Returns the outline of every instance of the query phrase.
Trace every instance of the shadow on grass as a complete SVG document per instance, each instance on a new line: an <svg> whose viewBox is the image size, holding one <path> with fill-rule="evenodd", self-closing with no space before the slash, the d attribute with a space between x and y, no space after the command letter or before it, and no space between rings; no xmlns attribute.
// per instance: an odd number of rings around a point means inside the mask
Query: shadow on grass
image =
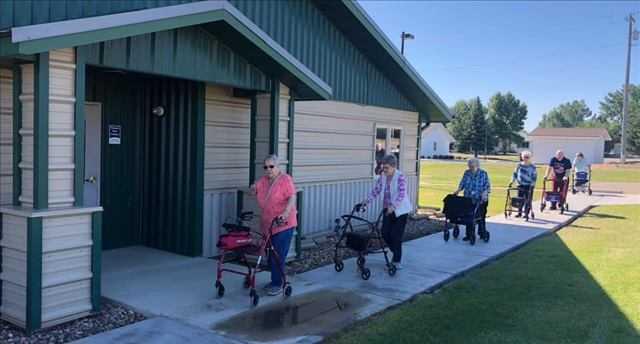
<svg viewBox="0 0 640 344"><path fill-rule="evenodd" d="M589 217L598 218L611 219L624 220L628 217L609 214L593 212L590 212L586 214L585 213L584 218L591 218Z"/></svg>
<svg viewBox="0 0 640 344"><path fill-rule="evenodd" d="M586 246L579 260L571 251L583 248L578 241L570 249L555 232L537 240L495 262L473 271L432 294L420 296L405 304L360 323L348 331L328 339L329 343L580 343L640 343L640 333L619 307L624 306L634 314L634 295L625 266L627 258L609 256L607 239L597 239L592 243L581 244L600 248L594 252ZM496 239L507 230L507 226L494 226L491 237ZM625 217L596 213L595 217L619 220ZM522 229L536 230L532 227L522 226ZM602 261L608 262L604 267ZM601 283L610 291L605 290Z"/></svg>

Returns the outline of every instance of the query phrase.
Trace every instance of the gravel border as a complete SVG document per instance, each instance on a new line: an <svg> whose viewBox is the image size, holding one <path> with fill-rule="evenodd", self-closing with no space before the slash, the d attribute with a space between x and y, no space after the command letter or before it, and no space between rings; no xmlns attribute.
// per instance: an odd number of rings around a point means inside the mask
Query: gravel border
<svg viewBox="0 0 640 344"><path fill-rule="evenodd" d="M316 240L315 245L311 245L311 247L303 248L300 257L287 264L287 274L291 275L298 274L318 268L327 265L334 264L333 260L335 244L337 239L333 234L321 240ZM444 227L443 221L429 219L423 216L415 218L410 217L405 228L405 232L403 238L403 242L409 241L433 234L442 231ZM342 250L343 258L356 257L355 252L348 250Z"/></svg>
<svg viewBox="0 0 640 344"><path fill-rule="evenodd" d="M35 343L39 344L50 343L66 343L118 328L144 320L145 316L123 305L104 298L101 301L101 311L83 318L72 321L49 328L37 331L28 337L23 330L3 320L0 320L0 343L7 344L28 344Z"/></svg>

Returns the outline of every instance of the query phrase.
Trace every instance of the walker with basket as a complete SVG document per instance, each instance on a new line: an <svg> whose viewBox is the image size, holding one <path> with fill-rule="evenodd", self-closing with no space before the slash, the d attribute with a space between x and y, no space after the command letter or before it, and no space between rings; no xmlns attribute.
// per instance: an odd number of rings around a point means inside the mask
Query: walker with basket
<svg viewBox="0 0 640 344"><path fill-rule="evenodd" d="M533 209L532 204L534 192L534 185L527 186L523 185L513 186L513 183L510 183L507 188L504 212L505 218L507 218L511 216L513 212L518 212L527 221L530 219L535 219L535 215Z"/></svg>
<svg viewBox="0 0 640 344"><path fill-rule="evenodd" d="M397 268L388 258L388 251L381 233L381 220L384 214L380 213L375 223L356 215L358 213L365 213L368 207L363 203L359 203L354 206L350 214L346 214L335 220L336 225L335 230L338 239L335 246L334 261L334 267L337 272L341 272L344 268L343 256L341 250L348 249L355 251L357 254L357 266L363 280L368 280L371 275L370 269L365 266L367 254L372 254L383 253L388 273L391 276L395 275ZM368 227L363 231L355 231L353 220L358 224Z"/></svg>
<svg viewBox="0 0 640 344"><path fill-rule="evenodd" d="M445 242L448 242L450 237L449 226L453 223L453 237L457 239L460 233L459 225L471 225L467 227L467 236L471 245L475 245L476 239L475 228L483 218L479 213L481 202L476 202L471 198L449 194L443 200L444 203L443 212L445 216L445 228L443 232ZM481 239L485 242L489 242L490 238L490 232L485 229L483 232L479 233Z"/></svg>
<svg viewBox="0 0 640 344"><path fill-rule="evenodd" d="M569 205L566 200L569 186L569 180L561 180L562 185L559 192L553 191L548 191L546 185L548 181L553 181L553 179L544 178L543 181L542 195L541 197L540 212L543 212L545 210L547 202L560 205L560 213L563 214L567 210L569 210Z"/></svg>
<svg viewBox="0 0 640 344"><path fill-rule="evenodd" d="M590 195L592 195L591 182L591 168L589 165L588 171L579 171L581 172L576 171L574 177L572 181L572 193L575 194L579 192L585 193L586 191Z"/></svg>
<svg viewBox="0 0 640 344"><path fill-rule="evenodd" d="M217 245L221 252L217 265L217 276L215 284L218 297L223 297L225 293L225 288L222 282L223 273L227 272L244 276L244 281L243 285L245 289L249 289L249 295L252 306L257 306L260 298L256 290L256 274L265 270L263 260L268 260L271 254L276 264L280 268L280 261L287 257L280 257L274 248L272 243L273 229L283 223L279 217L274 218L267 233L252 231L250 227L244 225L244 222L252 220L254 216L253 212L242 212L238 218L236 223L226 223L221 226L226 229L227 233L220 235ZM235 261L246 267L246 272L224 266L228 262L224 259L235 254ZM283 277L283 293L285 297L289 297L292 293L292 286L288 281L284 271L280 271ZM252 263L247 256L257 256L256 262Z"/></svg>

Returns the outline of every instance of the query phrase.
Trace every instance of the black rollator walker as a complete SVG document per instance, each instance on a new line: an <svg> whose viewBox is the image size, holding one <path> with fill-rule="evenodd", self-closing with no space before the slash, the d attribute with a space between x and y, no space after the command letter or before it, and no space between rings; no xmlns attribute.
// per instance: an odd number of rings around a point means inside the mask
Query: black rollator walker
<svg viewBox="0 0 640 344"><path fill-rule="evenodd" d="M479 211L482 202L476 202L471 198L448 194L443 200L444 203L443 212L445 216L444 241L448 242L450 235L449 229L451 224L453 224L453 236L456 240L460 233L459 225L465 225L467 236L471 245L475 245L476 240L475 227L479 225L480 221L484 220ZM489 242L490 238L490 232L485 229L479 233L481 239L485 242Z"/></svg>
<svg viewBox="0 0 640 344"><path fill-rule="evenodd" d="M388 251L381 232L381 225L384 209L379 215L375 223L373 223L362 217L354 215L357 213L365 213L367 209L366 204L359 203L354 206L350 214L346 214L335 220L336 225L335 230L338 239L335 246L334 263L334 267L337 272L341 272L344 268L343 255L341 250L348 249L355 251L357 254L357 266L363 280L368 280L371 275L370 269L365 266L366 261L365 257L370 254L382 253L384 256L388 274L393 277L397 270L396 266L389 260L387 253ZM353 227L353 220L360 224L368 226L367 230L356 232Z"/></svg>
<svg viewBox="0 0 640 344"><path fill-rule="evenodd" d="M513 212L521 213L526 222L530 219L535 219L535 216L532 205L534 190L534 185L527 186L523 185L519 185L515 187L510 183L507 188L506 198L504 211L505 219L511 216Z"/></svg>

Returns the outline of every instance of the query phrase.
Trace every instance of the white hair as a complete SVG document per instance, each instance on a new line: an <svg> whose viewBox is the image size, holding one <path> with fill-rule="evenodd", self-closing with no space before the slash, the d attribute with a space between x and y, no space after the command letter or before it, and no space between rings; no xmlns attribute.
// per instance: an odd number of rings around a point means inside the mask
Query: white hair
<svg viewBox="0 0 640 344"><path fill-rule="evenodd" d="M521 152L521 157L523 157L524 159L525 156L531 158L532 156L532 152L531 152L527 150Z"/></svg>
<svg viewBox="0 0 640 344"><path fill-rule="evenodd" d="M480 168L480 160L474 157L475 158L469 158L467 162L468 166L474 165L478 168Z"/></svg>

